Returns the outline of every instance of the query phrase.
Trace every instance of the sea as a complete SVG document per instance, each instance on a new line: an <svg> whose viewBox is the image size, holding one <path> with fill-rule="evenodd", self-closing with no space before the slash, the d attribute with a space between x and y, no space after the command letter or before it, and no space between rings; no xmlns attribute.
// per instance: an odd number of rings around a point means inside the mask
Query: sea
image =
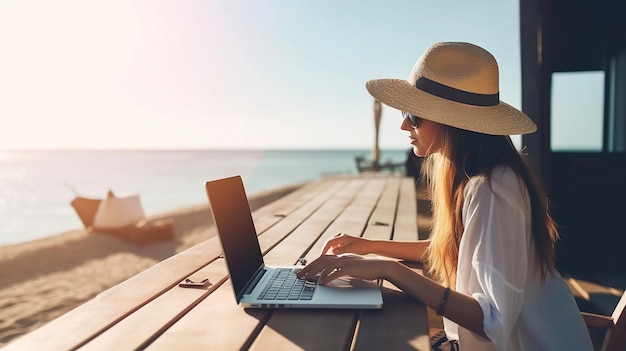
<svg viewBox="0 0 626 351"><path fill-rule="evenodd" d="M207 203L204 183L208 180L241 174L248 195L322 178L330 175L358 173L355 160L358 156L370 158L371 150L359 149L345 150L203 150L127 151L0 151L0 246L22 243L82 228L82 223L69 203L77 196L104 198L110 189L118 196L139 195L145 214L150 216L186 207ZM404 162L408 150L381 150L380 162Z"/></svg>

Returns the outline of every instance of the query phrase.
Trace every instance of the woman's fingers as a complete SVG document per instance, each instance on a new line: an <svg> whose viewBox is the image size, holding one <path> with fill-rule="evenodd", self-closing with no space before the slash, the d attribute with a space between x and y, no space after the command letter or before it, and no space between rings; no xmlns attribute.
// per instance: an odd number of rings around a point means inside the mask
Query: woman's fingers
<svg viewBox="0 0 626 351"><path fill-rule="evenodd" d="M310 279L314 276L319 274L321 277L331 273L335 269L339 268L339 258L333 255L324 255L319 257L315 260L307 265L296 274L300 278Z"/></svg>
<svg viewBox="0 0 626 351"><path fill-rule="evenodd" d="M326 284L339 277L356 274L356 276L359 276L358 271L354 271L354 267L358 267L359 263L363 259L358 256L352 255L346 256L324 255L310 263L297 273L297 277L305 279L310 279L319 274L319 282L322 284Z"/></svg>
<svg viewBox="0 0 626 351"><path fill-rule="evenodd" d="M300 278L308 278L312 277L320 272L324 269L324 264L321 262L323 261L325 256L321 256L316 259L305 266L299 271L295 274Z"/></svg>
<svg viewBox="0 0 626 351"><path fill-rule="evenodd" d="M333 254L335 249L342 245L343 240L342 238L347 235L340 233L338 233L326 242L324 247L322 251L322 255L330 253Z"/></svg>
<svg viewBox="0 0 626 351"><path fill-rule="evenodd" d="M332 254L337 255L345 253L350 253L363 254L363 246L359 244L367 240L342 233L339 233L327 241L322 251L322 254Z"/></svg>

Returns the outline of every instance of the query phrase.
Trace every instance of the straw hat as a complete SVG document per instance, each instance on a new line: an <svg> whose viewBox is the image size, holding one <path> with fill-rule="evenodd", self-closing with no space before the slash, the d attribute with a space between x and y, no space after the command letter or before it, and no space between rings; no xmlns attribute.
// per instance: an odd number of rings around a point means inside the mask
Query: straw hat
<svg viewBox="0 0 626 351"><path fill-rule="evenodd" d="M412 70L407 80L397 79L380 79L368 81L366 87L370 94L376 99L389 106L422 118L466 130L493 135L511 135L534 133L537 128L534 122L522 112L499 100L499 86L498 67L495 58L486 50L470 43L454 42L443 42L432 45L419 59Z"/></svg>

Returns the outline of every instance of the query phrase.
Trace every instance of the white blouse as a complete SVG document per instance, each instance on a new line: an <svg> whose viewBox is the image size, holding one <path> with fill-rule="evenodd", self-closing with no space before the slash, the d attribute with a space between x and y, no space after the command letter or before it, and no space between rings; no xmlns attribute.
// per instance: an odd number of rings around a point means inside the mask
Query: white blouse
<svg viewBox="0 0 626 351"><path fill-rule="evenodd" d="M472 177L464 190L465 198L462 215L464 228L459 250L456 290L472 296L481 306L484 317L484 330L489 340L477 335L449 320L444 318L444 327L448 338L459 340L460 350L593 350L589 334L570 290L559 274L548 275L543 283L531 236L531 213L529 196L526 188L509 167L498 167L492 173L491 183L485 176Z"/></svg>

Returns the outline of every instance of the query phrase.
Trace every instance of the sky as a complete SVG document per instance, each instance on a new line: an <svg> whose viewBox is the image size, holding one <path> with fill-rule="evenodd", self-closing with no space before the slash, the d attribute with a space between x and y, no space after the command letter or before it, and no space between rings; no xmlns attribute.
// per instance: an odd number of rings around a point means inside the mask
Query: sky
<svg viewBox="0 0 626 351"><path fill-rule="evenodd" d="M378 78L405 78L423 51L437 41L467 41L482 46L493 54L500 65L500 99L516 107L521 108L521 81L518 0L393 0L385 1L363 0L227 0L2 0L0 4L0 150L31 149L331 149L370 148L374 142L373 99L365 90L365 81ZM379 144L382 149L409 148L407 133L400 130L401 117L397 110L383 107Z"/></svg>

